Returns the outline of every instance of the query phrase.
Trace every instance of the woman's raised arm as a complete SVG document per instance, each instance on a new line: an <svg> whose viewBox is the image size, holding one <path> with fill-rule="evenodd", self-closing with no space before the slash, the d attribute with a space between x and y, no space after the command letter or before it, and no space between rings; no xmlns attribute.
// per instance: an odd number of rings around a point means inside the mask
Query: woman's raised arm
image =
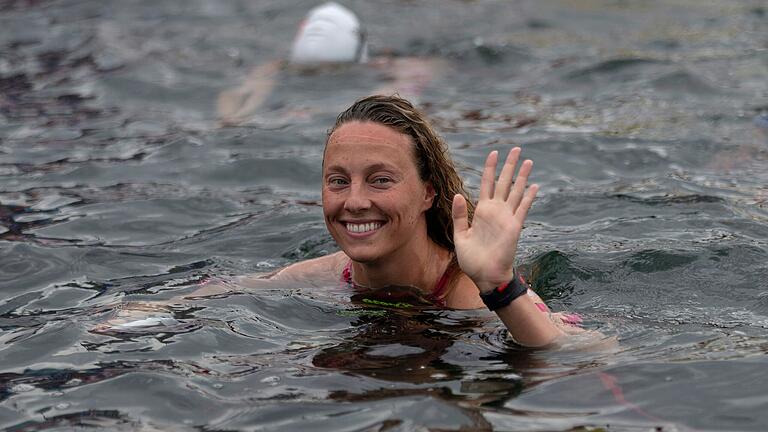
<svg viewBox="0 0 768 432"><path fill-rule="evenodd" d="M463 272L476 284L485 303L498 314L516 342L528 346L543 346L552 343L555 339L564 334L546 314L541 312L527 293L527 287L519 281L514 269L517 248L523 225L538 189L537 185L526 186L533 164L532 160L526 160L520 165L519 172L515 175L521 151L518 146L509 152L498 179L495 175L499 152L492 151L486 160L481 181L480 194L471 225L468 220L467 204L464 196L456 194L453 201L454 240L458 262Z"/></svg>

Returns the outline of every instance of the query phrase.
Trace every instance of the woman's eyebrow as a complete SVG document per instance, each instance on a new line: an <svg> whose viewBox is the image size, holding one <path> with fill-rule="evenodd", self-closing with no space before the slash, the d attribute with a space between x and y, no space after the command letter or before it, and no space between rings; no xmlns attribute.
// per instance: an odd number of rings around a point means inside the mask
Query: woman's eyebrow
<svg viewBox="0 0 768 432"><path fill-rule="evenodd" d="M381 162L380 163L376 163L369 166L367 168L372 171L385 170L392 170L394 169L392 165Z"/></svg>
<svg viewBox="0 0 768 432"><path fill-rule="evenodd" d="M327 171L332 172L338 172L347 173L347 171L343 166L337 165L331 165L327 167Z"/></svg>
<svg viewBox="0 0 768 432"><path fill-rule="evenodd" d="M390 170L396 170L393 165L381 162L379 162L366 166L365 169L367 171ZM346 173L349 171L345 167L335 164L336 165L331 165L327 167L327 171L332 172L339 172Z"/></svg>

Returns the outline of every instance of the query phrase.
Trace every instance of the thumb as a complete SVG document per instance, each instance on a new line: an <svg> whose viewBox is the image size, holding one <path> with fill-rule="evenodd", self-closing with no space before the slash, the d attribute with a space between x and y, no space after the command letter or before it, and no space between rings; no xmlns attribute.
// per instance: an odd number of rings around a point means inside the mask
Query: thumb
<svg viewBox="0 0 768 432"><path fill-rule="evenodd" d="M460 194L456 194L453 199L452 206L453 229L454 233L454 239L459 236L465 234L469 229L468 216L467 203L465 197Z"/></svg>

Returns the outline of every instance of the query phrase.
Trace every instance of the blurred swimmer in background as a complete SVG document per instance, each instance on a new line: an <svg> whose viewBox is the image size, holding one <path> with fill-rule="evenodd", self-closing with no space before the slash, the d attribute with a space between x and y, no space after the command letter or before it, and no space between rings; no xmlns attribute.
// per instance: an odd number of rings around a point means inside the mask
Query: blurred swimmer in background
<svg viewBox="0 0 768 432"><path fill-rule="evenodd" d="M327 100L334 97L342 107L351 98L355 99L366 94L397 94L412 101L418 101L423 91L446 67L443 61L433 58L380 56L369 58L366 33L359 20L353 12L338 3L329 2L311 9L300 25L294 39L288 59L276 60L257 66L239 86L222 92L217 100L217 113L220 123L225 126L259 123L264 113L279 111L283 120L287 118L294 121L324 112L335 113L340 110ZM375 74L375 78L369 79L371 73ZM277 91L282 84L284 91Z"/></svg>

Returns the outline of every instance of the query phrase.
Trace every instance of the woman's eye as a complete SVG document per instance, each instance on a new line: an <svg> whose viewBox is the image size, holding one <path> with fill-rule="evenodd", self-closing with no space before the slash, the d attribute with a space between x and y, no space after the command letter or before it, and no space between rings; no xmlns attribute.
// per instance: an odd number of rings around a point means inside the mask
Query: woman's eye
<svg viewBox="0 0 768 432"><path fill-rule="evenodd" d="M341 186L346 184L346 182L344 179L340 178L331 178L328 180L328 184L334 186Z"/></svg>

